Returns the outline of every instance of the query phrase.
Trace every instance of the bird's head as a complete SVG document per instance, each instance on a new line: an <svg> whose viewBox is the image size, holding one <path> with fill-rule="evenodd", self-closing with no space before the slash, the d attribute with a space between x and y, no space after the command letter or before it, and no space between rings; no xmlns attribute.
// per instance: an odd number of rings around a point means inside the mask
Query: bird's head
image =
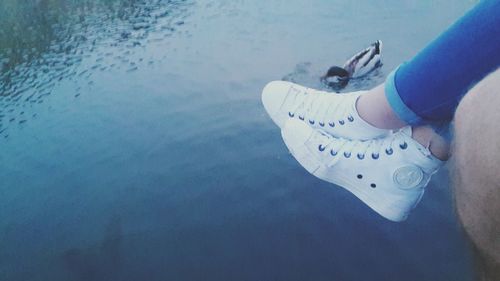
<svg viewBox="0 0 500 281"><path fill-rule="evenodd" d="M337 66L333 66L331 67L330 67L325 75L321 77L321 81L326 85L331 88L335 90L340 90L344 88L348 83L349 79L349 74L344 68Z"/></svg>

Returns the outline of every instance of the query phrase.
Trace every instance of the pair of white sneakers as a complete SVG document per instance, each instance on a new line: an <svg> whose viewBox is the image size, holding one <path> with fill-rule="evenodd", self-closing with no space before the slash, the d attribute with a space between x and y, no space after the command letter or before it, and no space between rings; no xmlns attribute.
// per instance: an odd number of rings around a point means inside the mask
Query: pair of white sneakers
<svg viewBox="0 0 500 281"><path fill-rule="evenodd" d="M432 175L442 166L443 162L433 156L428 149L412 139L412 127L406 127L395 132L374 127L359 117L356 107L357 100L363 92L354 92L342 95L311 89L287 81L273 81L266 85L262 94L263 105L273 120L281 129L283 140L293 156L308 172L321 179L340 186L351 192L379 214L392 221L404 221L410 212L419 202Z"/></svg>

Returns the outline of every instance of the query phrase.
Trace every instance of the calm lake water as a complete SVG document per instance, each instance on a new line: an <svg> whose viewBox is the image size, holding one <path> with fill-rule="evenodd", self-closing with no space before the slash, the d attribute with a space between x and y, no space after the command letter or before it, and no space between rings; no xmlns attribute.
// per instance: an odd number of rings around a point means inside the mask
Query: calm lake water
<svg viewBox="0 0 500 281"><path fill-rule="evenodd" d="M435 177L421 203L405 223L392 223L377 215L348 192L308 175L288 153L275 126L265 112L260 101L261 89L268 81L285 78L319 88L318 77L332 64L342 64L347 58L379 38L384 42L383 68L369 79L350 85L345 91L370 88L382 82L391 69L410 57L477 1L412 1L279 0L271 1L229 0L207 1L155 0L1 0L0 5L0 280L217 280L340 280L435 280L472 281L474 277L471 254L452 208L452 193L445 170Z"/></svg>

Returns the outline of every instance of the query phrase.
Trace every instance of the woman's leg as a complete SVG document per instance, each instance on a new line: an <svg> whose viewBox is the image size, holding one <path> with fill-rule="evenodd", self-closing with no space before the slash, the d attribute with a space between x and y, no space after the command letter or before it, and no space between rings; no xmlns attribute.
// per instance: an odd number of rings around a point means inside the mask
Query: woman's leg
<svg viewBox="0 0 500 281"><path fill-rule="evenodd" d="M371 125L383 129L397 129L408 125L406 122L399 118L395 111L392 108L385 96L384 84L382 84L363 95L358 100L356 106L360 117Z"/></svg>
<svg viewBox="0 0 500 281"><path fill-rule="evenodd" d="M481 280L500 280L500 185L500 147L497 140L500 133L500 127L496 124L500 123L500 112L498 108L500 104L500 70L497 70L472 89L461 102L456 112L455 119L455 134L453 163L454 171L451 176L454 184L455 204L461 222L468 236L472 241L476 250L478 268L482 276Z"/></svg>
<svg viewBox="0 0 500 281"><path fill-rule="evenodd" d="M446 141L425 125L450 121L460 99L474 84L500 65L500 1L486 0L481 2L410 61L402 65L390 74L385 84L366 93L354 93L350 95L333 95L281 81L268 84L263 91L263 102L266 109L282 130L283 139L292 154L304 168L319 178L339 185L351 192L384 217L394 221L404 220L410 211L418 202L430 178L444 163L438 159L447 159L448 150ZM393 134L388 131L409 125L413 126L412 131L407 128Z"/></svg>
<svg viewBox="0 0 500 281"><path fill-rule="evenodd" d="M492 0L486 0L481 2L421 51L410 61L403 64L389 75L384 87L378 87L359 99L357 108L361 117L373 125L380 128L398 128L408 124L414 125L427 124L438 121L450 121L461 98L472 86L498 67L500 63L500 1Z"/></svg>

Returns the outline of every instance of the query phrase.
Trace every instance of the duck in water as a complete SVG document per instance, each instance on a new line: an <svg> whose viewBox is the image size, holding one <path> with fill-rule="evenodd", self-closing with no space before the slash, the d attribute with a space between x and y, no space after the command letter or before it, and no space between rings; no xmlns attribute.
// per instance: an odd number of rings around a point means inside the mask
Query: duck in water
<svg viewBox="0 0 500 281"><path fill-rule="evenodd" d="M354 79L361 78L378 68L382 66L381 58L382 42L378 40L365 49L359 52L344 63L343 67L335 66L330 67L325 75L321 77L321 82L335 90L340 90L347 86L349 80Z"/></svg>

